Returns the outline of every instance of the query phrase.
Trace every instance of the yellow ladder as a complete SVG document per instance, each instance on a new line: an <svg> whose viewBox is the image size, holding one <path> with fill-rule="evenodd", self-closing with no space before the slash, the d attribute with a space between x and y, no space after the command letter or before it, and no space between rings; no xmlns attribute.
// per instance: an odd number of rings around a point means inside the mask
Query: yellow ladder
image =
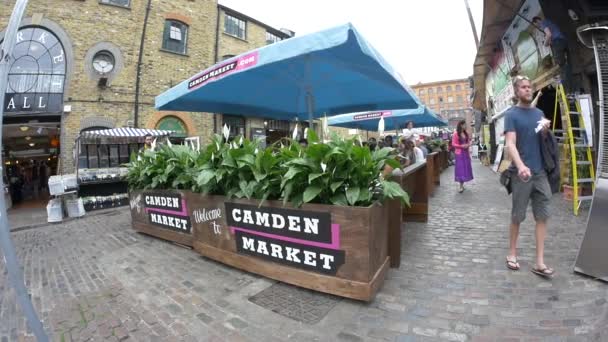
<svg viewBox="0 0 608 342"><path fill-rule="evenodd" d="M561 83L557 85L555 107L553 121L553 131L559 142L565 146L564 150L570 157L570 170L572 178L573 198L573 207L574 215L578 215L579 210L583 201L591 201L594 195L586 196L579 196L579 184L591 184L592 195L595 190L595 173L591 148L587 138L585 126L579 100L575 97L566 95L563 85ZM566 129L558 130L555 129L558 104L561 110L562 126ZM579 167L589 169L589 177L579 178ZM573 127L572 116L576 116L578 125ZM586 153L581 153L582 157L579 160L579 152L582 148ZM560 179L562 184L568 183L564 179ZM556 134L562 133L561 137Z"/></svg>

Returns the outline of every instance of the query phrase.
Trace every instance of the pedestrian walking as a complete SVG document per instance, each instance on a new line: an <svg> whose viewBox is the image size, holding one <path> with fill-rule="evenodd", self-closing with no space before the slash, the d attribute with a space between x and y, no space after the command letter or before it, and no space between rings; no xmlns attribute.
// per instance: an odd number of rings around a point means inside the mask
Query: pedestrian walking
<svg viewBox="0 0 608 342"><path fill-rule="evenodd" d="M506 261L508 269L517 270L521 267L517 261L517 241L521 222L525 219L528 203L531 201L534 216L536 223L536 263L531 271L542 276L552 276L555 271L544 263L544 243L549 216L549 209L552 193L550 185L544 168L539 134L544 130L548 129L550 121L546 120L542 111L532 106L533 98L533 93L530 80L526 77L518 76L514 81L514 89L518 98L518 104L512 107L506 112L505 121L506 147L512 161L510 169L511 173L512 207L510 229L510 249Z"/></svg>
<svg viewBox="0 0 608 342"><path fill-rule="evenodd" d="M452 137L452 145L454 149L455 157L455 181L460 184L459 193L464 192L464 183L473 180L473 176L469 148L471 145L471 139L465 128L466 124L466 120L462 120L458 123L457 128Z"/></svg>

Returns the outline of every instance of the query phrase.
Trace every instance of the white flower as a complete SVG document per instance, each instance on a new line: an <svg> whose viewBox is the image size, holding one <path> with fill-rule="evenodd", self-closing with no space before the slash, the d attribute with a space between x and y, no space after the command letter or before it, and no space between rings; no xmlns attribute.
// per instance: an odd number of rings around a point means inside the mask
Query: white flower
<svg viewBox="0 0 608 342"><path fill-rule="evenodd" d="M167 145L170 147L172 147L172 144L168 138L167 140Z"/></svg>
<svg viewBox="0 0 608 342"><path fill-rule="evenodd" d="M211 160L214 161L214 154L212 151Z"/></svg>
<svg viewBox="0 0 608 342"><path fill-rule="evenodd" d="M303 138L307 139L308 135L308 128L305 128L304 133L304 137Z"/></svg>
<svg viewBox="0 0 608 342"><path fill-rule="evenodd" d="M326 170L327 165L324 163L322 161L320 165L324 173Z"/></svg>
<svg viewBox="0 0 608 342"><path fill-rule="evenodd" d="M243 137L241 136L239 140L238 146L239 145L240 147L243 143Z"/></svg>
<svg viewBox="0 0 608 342"><path fill-rule="evenodd" d="M238 149L238 145L233 141L231 144L231 148L234 149Z"/></svg>
<svg viewBox="0 0 608 342"><path fill-rule="evenodd" d="M254 154L258 154L258 148L256 148L254 152Z"/></svg>
<svg viewBox="0 0 608 342"><path fill-rule="evenodd" d="M223 130L223 135L225 140L227 141L229 137L230 132L230 128L225 124L224 123Z"/></svg>
<svg viewBox="0 0 608 342"><path fill-rule="evenodd" d="M362 140L360 135L357 135L358 141L361 147L362 146L363 146Z"/></svg>
<svg viewBox="0 0 608 342"><path fill-rule="evenodd" d="M296 124L293 131L292 136L292 140L295 140L297 137L298 128L298 124L296 122Z"/></svg>
<svg viewBox="0 0 608 342"><path fill-rule="evenodd" d="M156 147L156 143L157 139L155 138L152 143L151 146L151 150L152 150L154 151Z"/></svg>

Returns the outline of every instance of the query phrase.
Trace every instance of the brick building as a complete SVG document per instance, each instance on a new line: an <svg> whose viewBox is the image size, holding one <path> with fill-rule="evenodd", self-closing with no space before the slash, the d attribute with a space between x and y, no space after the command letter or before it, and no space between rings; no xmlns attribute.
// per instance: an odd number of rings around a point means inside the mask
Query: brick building
<svg viewBox="0 0 608 342"><path fill-rule="evenodd" d="M30 0L20 28L5 104L4 146L3 157L8 162L25 158L50 162L54 168L60 159L58 168L66 172L74 172L74 140L82 130L131 126L176 130L179 136L200 136L203 144L226 122L238 130L237 119L246 127L264 127L264 120L255 121L239 117L178 112L159 112L154 109L154 97L185 79L225 58L292 36L293 32L277 30L254 19L218 4L216 0L174 0L170 1L128 0L96 0L84 1L62 0ZM93 147L84 149L79 159L86 164L93 163L98 167L112 166L112 158L107 159L110 152ZM0 28L6 28L15 1L4 1L3 10L0 14ZM129 149L120 149L114 162L126 159ZM5 34L1 31L0 42Z"/></svg>
<svg viewBox="0 0 608 342"><path fill-rule="evenodd" d="M455 128L457 124L460 120L466 120L469 131L473 122L473 113L471 107L470 100L471 90L469 84L469 79L462 79L450 80L427 83L419 83L411 87L415 92L423 103L444 119L448 120L450 128Z"/></svg>

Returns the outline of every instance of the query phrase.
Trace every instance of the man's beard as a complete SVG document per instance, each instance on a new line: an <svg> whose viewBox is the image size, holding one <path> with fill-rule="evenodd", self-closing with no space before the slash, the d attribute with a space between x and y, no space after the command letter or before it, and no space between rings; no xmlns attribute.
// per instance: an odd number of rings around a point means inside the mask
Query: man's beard
<svg viewBox="0 0 608 342"><path fill-rule="evenodd" d="M529 99L526 97L519 97L518 100L520 103L528 105L532 103L533 101L532 97L529 98Z"/></svg>

